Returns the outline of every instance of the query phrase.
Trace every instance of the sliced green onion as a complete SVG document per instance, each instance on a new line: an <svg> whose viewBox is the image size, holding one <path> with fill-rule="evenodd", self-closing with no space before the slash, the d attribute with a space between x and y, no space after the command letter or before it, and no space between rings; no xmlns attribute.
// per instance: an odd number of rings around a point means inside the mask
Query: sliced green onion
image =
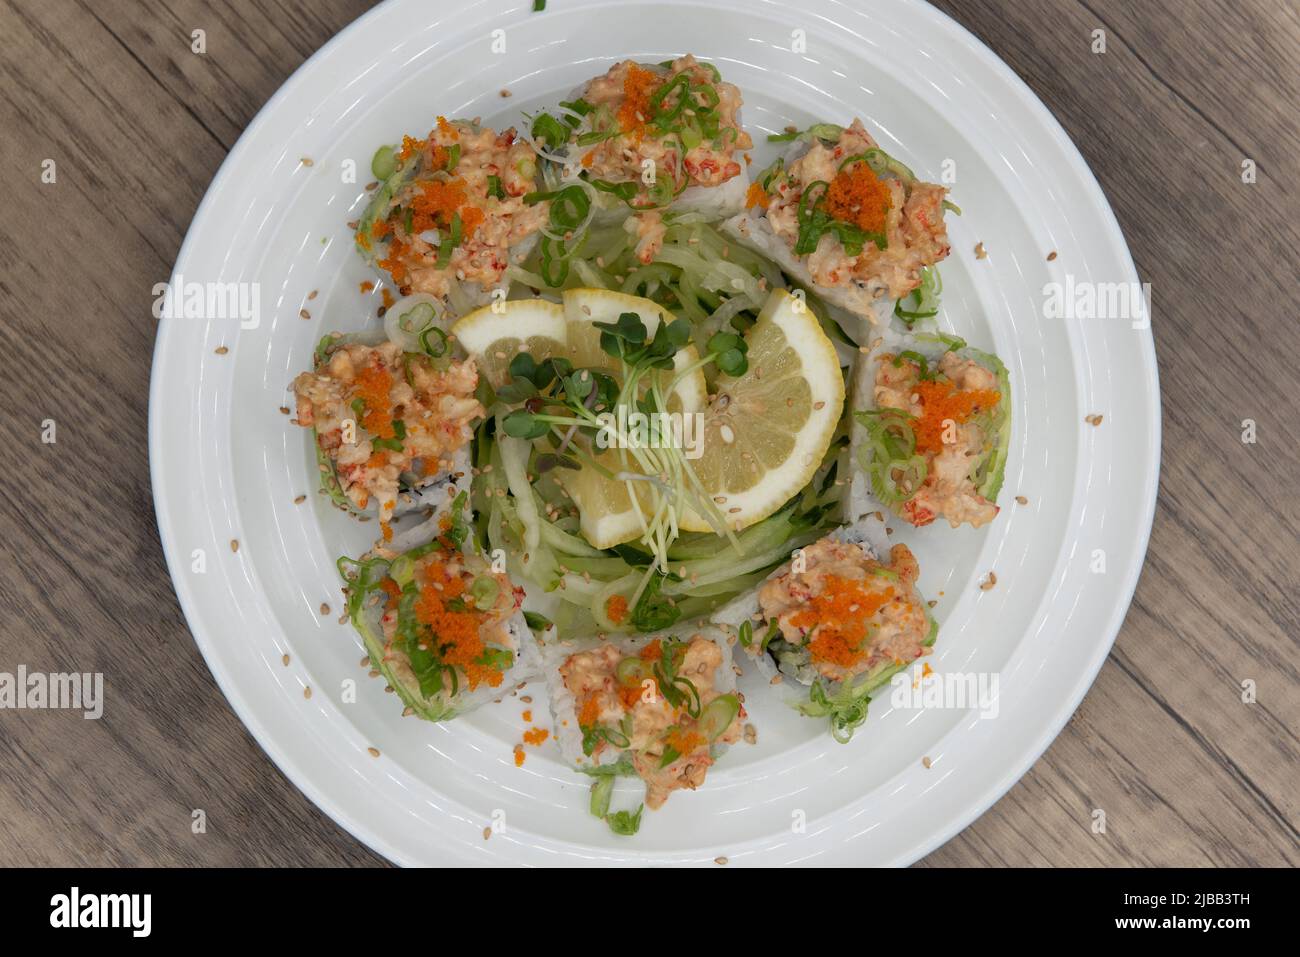
<svg viewBox="0 0 1300 957"><path fill-rule="evenodd" d="M543 141L549 149L554 150L562 146L567 142L569 133L564 124L548 113L543 112L536 117L531 128L532 139Z"/></svg>
<svg viewBox="0 0 1300 957"><path fill-rule="evenodd" d="M439 253L436 264L439 269L445 268L449 265L453 252L461 243L463 224L459 212L453 212L448 232L440 237Z"/></svg>
<svg viewBox="0 0 1300 957"><path fill-rule="evenodd" d="M552 621L545 616L539 613L530 611L524 611L525 621L529 628L536 632L544 632L555 626Z"/></svg>
<svg viewBox="0 0 1300 957"><path fill-rule="evenodd" d="M740 705L738 698L734 695L725 694L716 698L703 709L699 719L699 729L711 742L715 740L727 730L739 713Z"/></svg>
<svg viewBox="0 0 1300 957"><path fill-rule="evenodd" d="M395 150L392 146L385 145L380 147L373 156L371 166L372 174L381 182L388 179L397 170L397 158Z"/></svg>
<svg viewBox="0 0 1300 957"><path fill-rule="evenodd" d="M500 594L500 583L496 578L488 575L476 577L469 590L474 600L475 608L481 610L492 607L496 602Z"/></svg>
<svg viewBox="0 0 1300 957"><path fill-rule="evenodd" d="M430 325L419 333L418 339L421 349L431 357L440 358L447 354L449 347L449 338L446 332L437 326Z"/></svg>
<svg viewBox="0 0 1300 957"><path fill-rule="evenodd" d="M615 781L615 775L599 776L591 788L590 811L593 816L603 819L608 814Z"/></svg>

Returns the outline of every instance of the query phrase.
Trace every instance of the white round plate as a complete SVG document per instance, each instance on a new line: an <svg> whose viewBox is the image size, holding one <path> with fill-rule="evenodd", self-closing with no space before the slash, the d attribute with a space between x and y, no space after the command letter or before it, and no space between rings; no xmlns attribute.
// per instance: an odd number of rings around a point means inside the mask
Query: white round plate
<svg viewBox="0 0 1300 957"><path fill-rule="evenodd" d="M175 267L174 283L240 283L260 308L161 321L153 367L149 445L159 527L176 589L195 638L231 705L277 764L318 805L376 851L401 864L706 863L725 855L732 864L908 864L976 819L1030 767L1081 701L1123 621L1144 557L1154 507L1159 455L1159 397L1151 333L1125 319L1046 318L1045 284L1136 283L1136 273L1114 217L1084 161L1047 110L1004 64L959 26L922 2L555 0L539 15L525 2L391 0L355 22L301 67L255 118L221 169L196 215ZM954 171L953 255L944 265L944 326L1004 357L1014 384L1015 429L1000 518L980 531L937 526L898 535L916 548L941 627L933 670L998 675L997 716L966 709L895 710L883 694L850 745L834 744L821 722L799 717L750 676L744 686L759 742L732 748L699 791L679 794L626 839L586 813L588 780L564 768L550 742L516 768L511 752L525 726L518 698L441 726L400 717L401 706L358 666L362 646L339 617L336 556L363 551L375 531L333 510L317 495L308 435L279 410L322 333L374 324L376 301L358 288L371 275L355 257L346 223L358 215L374 147L431 128L435 115L474 116L504 127L624 58L657 61L688 51L715 63L743 92L758 165L772 154L765 133L860 116L885 147L929 181ZM545 719L545 692L533 686L535 718ZM616 807L635 800L630 782L615 796ZM978 588L991 569L997 586Z"/></svg>

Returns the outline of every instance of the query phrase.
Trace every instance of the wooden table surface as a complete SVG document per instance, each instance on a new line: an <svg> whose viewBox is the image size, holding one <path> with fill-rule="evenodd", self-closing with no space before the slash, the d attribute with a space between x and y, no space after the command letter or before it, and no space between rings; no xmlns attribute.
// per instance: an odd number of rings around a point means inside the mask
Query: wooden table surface
<svg viewBox="0 0 1300 957"><path fill-rule="evenodd" d="M303 60L368 6L365 2L0 0L0 157L6 176L0 237L0 339L12 358L1 381L4 493L0 508L0 670L104 671L111 704L99 722L69 712L0 710L0 865L376 865L384 863L315 808L271 763L228 707L191 639L164 566L151 502L146 439L147 389L155 328L152 286L167 279L192 215L220 163L258 109ZM1150 281L1165 412L1160 501L1146 567L1117 644L1078 712L1034 768L984 816L922 863L929 865L1296 865L1300 680L1296 667L1300 565L1298 501L1300 161L1300 7L1289 0L942 0L939 5L979 36L1035 90L1078 144L1115 208L1143 281ZM207 55L191 53L191 29L206 30ZM207 833L191 833L191 808L207 811ZM57 184L41 183L41 162L56 159ZM57 421L57 443L42 443L42 421ZM1091 831L1093 809L1106 812L1106 834ZM1091 52L1093 30L1106 31L1106 53ZM1257 182L1241 182L1245 159L1256 163ZM1255 421L1255 442L1241 441L1245 419ZM1246 680L1257 687L1254 703L1241 700Z"/></svg>

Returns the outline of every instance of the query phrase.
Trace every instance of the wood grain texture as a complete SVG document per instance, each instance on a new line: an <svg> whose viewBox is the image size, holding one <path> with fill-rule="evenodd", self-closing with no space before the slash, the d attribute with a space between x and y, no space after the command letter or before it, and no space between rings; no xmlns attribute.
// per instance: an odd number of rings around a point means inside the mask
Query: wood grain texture
<svg viewBox="0 0 1300 957"><path fill-rule="evenodd" d="M303 60L368 6L365 2L0 0L0 168L7 174L0 235L0 343L10 358L1 381L0 670L102 670L114 705L99 722L65 712L0 712L0 865L378 865L383 863L313 807L273 766L230 710L194 646L171 589L154 525L146 451L147 387L155 326L150 314L153 284L166 280L194 210L221 161L251 117ZM1114 650L1081 708L1031 772L977 822L921 863L925 865L1260 865L1300 863L1296 796L1300 686L1295 663L1300 619L1300 517L1297 513L1300 284L1300 72L1300 11L1275 0L940 0L938 5L986 42L1037 92L1080 147L1116 210L1143 280L1151 282L1165 416L1161 494L1147 567ZM57 159L58 185L40 184L40 163ZM191 29L207 31L207 56L190 53ZM58 420L57 444L40 443L41 421ZM191 834L191 809L207 812L207 834ZM1258 163L1258 183L1240 182L1245 158ZM1257 682L1258 702L1242 704L1241 681ZM1106 811L1107 833L1090 832L1092 810ZM1106 30L1107 52L1090 52L1092 30ZM1257 422L1258 442L1241 442L1242 420Z"/></svg>

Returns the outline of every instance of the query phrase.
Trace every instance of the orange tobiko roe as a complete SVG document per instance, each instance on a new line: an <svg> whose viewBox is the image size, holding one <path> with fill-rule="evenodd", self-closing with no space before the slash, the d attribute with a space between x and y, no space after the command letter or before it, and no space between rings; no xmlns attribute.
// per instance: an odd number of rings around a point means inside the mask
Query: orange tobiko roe
<svg viewBox="0 0 1300 957"><path fill-rule="evenodd" d="M624 80L624 101L619 110L618 117L621 128L628 133L641 131L648 120L650 111L649 101L662 82L660 75L633 63L630 65Z"/></svg>
<svg viewBox="0 0 1300 957"><path fill-rule="evenodd" d="M884 234L887 216L892 204L892 195L887 185L877 177L865 161L860 161L839 172L831 182L826 194L826 209L835 219L855 225L867 233Z"/></svg>
<svg viewBox="0 0 1300 957"><path fill-rule="evenodd" d="M866 581L831 575L825 579L823 591L790 618L790 624L800 628L817 629L808 646L812 659L850 668L864 659L866 652L862 645L870 618L895 596L893 587L878 591L870 589Z"/></svg>
<svg viewBox="0 0 1300 957"><path fill-rule="evenodd" d="M364 407L364 413L361 424L370 434L385 438L392 438L395 434L392 420L393 412L390 396L393 380L392 376L384 366L376 363L369 363L358 373L354 389L354 395L362 400Z"/></svg>
<svg viewBox="0 0 1300 957"><path fill-rule="evenodd" d="M677 751L679 755L688 755L706 742L705 736L697 731L691 731L678 728L670 732L664 739L665 744Z"/></svg>
<svg viewBox="0 0 1300 957"><path fill-rule="evenodd" d="M454 141L459 139L459 130L454 126L444 116L440 115L436 117L437 131Z"/></svg>
<svg viewBox="0 0 1300 957"><path fill-rule="evenodd" d="M465 674L470 690L482 683L498 688L503 679L503 672L498 668L477 662L485 652L485 644L480 634L480 616L472 611L450 610L446 604L464 593L465 583L459 574L452 574L443 562L434 559L423 568L423 582L415 606L416 619L433 631L444 663L457 668Z"/></svg>
<svg viewBox="0 0 1300 957"><path fill-rule="evenodd" d="M606 614L610 620L616 624L620 624L627 619L628 611L628 603L627 598L621 595L613 595L606 601L605 608Z"/></svg>
<svg viewBox="0 0 1300 957"><path fill-rule="evenodd" d="M621 684L618 689L620 700L625 711L632 711L640 702L645 689L642 684L638 684L633 685Z"/></svg>
<svg viewBox="0 0 1300 957"><path fill-rule="evenodd" d="M601 709L598 696L593 694L585 699L578 715L578 722L580 727L586 728L595 727L599 719Z"/></svg>
<svg viewBox="0 0 1300 957"><path fill-rule="evenodd" d="M952 383L932 380L921 380L912 388L922 407L922 414L913 424L917 452L937 455L942 450L945 422L964 423L977 411L994 408L1001 399L1000 393L995 390L957 390Z"/></svg>

